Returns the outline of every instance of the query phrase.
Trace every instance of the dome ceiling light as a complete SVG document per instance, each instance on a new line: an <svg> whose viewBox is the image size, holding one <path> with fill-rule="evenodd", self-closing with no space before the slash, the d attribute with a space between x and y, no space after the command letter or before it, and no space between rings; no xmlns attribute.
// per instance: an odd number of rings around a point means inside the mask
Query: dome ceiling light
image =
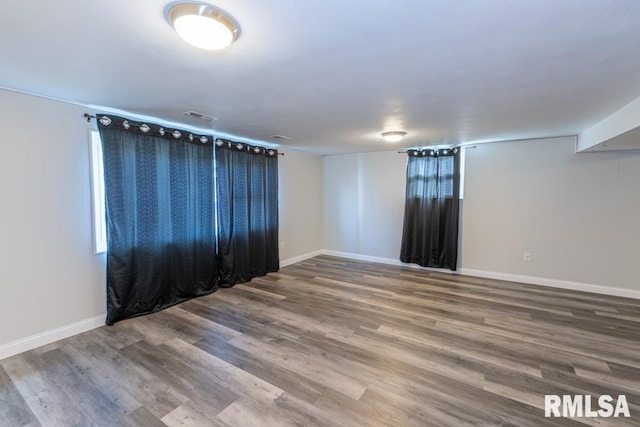
<svg viewBox="0 0 640 427"><path fill-rule="evenodd" d="M231 17L221 10L207 4L197 3L180 3L171 7L167 13L167 18L180 37L188 43L198 48L206 50L220 50L225 48L238 38L239 26Z"/></svg>
<svg viewBox="0 0 640 427"><path fill-rule="evenodd" d="M381 134L383 138L386 142L393 143L401 141L407 134L407 132L399 131L387 131L389 132L384 132Z"/></svg>

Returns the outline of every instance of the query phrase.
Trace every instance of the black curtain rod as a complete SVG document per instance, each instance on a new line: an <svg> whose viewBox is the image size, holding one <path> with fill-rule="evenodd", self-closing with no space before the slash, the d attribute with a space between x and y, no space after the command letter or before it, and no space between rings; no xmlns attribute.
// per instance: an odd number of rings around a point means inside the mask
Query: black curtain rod
<svg viewBox="0 0 640 427"><path fill-rule="evenodd" d="M410 148L403 150L397 151L397 153L405 154L406 153L410 150L417 150L415 151L424 150L436 150L436 148L432 148L427 147L423 148ZM477 146L475 145L461 145L459 146L450 147L444 148L437 148L437 150L442 149L453 149L457 148L462 149L473 148L477 148Z"/></svg>
<svg viewBox="0 0 640 427"><path fill-rule="evenodd" d="M87 122L90 122L92 118L93 119L97 119L97 116L88 114L89 113L85 113L84 112L83 117L86 118ZM276 153L279 155L283 156L286 154L279 152ZM251 145L250 143L249 145Z"/></svg>

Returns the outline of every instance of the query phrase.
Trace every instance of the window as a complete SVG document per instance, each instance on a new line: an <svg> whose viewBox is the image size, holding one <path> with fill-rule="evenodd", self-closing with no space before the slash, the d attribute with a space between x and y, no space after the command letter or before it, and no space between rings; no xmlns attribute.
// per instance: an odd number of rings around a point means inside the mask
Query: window
<svg viewBox="0 0 640 427"><path fill-rule="evenodd" d="M93 238L94 254L101 254L107 251L105 204L104 179L104 172L102 148L99 132L92 130L90 134L91 175L92 193L93 232Z"/></svg>
<svg viewBox="0 0 640 427"><path fill-rule="evenodd" d="M459 211L460 166L460 150L456 148L408 150L407 179L404 220L400 259L404 263L415 263L424 267L457 269Z"/></svg>

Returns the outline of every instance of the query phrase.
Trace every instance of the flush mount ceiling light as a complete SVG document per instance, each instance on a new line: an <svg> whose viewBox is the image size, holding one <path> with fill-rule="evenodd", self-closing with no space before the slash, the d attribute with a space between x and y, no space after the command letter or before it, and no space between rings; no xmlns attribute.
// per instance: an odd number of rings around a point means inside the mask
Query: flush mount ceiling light
<svg viewBox="0 0 640 427"><path fill-rule="evenodd" d="M180 37L190 44L198 48L206 50L220 50L225 48L237 39L239 28L235 21L229 16L222 11L210 5L199 3L181 3L171 6L167 13L167 18Z"/></svg>
<svg viewBox="0 0 640 427"><path fill-rule="evenodd" d="M381 134L383 138L386 142L393 143L398 142L404 138L407 134L407 132L399 131L387 131L389 132L384 132Z"/></svg>

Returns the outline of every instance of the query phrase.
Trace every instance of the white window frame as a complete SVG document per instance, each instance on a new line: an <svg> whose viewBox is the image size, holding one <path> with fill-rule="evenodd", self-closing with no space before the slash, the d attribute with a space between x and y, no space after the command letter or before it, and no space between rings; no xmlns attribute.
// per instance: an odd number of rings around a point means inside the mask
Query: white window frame
<svg viewBox="0 0 640 427"><path fill-rule="evenodd" d="M460 180L459 195L459 199L462 200L464 199L464 190L465 178L466 156L466 151L467 147L462 146L461 148L460 146Z"/></svg>
<svg viewBox="0 0 640 427"><path fill-rule="evenodd" d="M106 253L107 249L106 222L105 193L104 187L104 171L102 147L100 136L98 131L94 130L90 130L91 178L93 226L93 245L94 255Z"/></svg>

